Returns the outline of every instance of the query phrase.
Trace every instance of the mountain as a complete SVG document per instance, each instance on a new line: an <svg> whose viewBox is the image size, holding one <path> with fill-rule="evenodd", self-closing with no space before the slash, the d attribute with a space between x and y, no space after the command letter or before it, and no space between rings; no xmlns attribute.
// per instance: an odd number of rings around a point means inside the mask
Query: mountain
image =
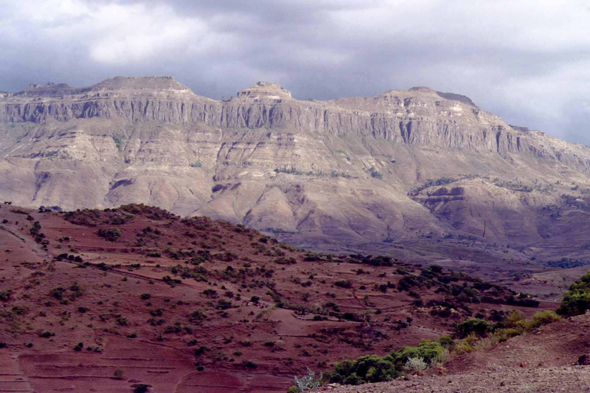
<svg viewBox="0 0 590 393"><path fill-rule="evenodd" d="M75 88L65 84L29 86L22 92L0 94L0 198L22 206L58 206L66 210L82 208L111 208L132 202L160 206L182 216L209 216L244 224L306 248L329 251L346 250L387 254L413 261L431 261L498 279L516 273L534 274L565 258L564 263L590 264L588 246L590 199L590 148L512 125L481 109L465 96L419 87L404 91L392 90L375 97L338 99L329 101L298 100L276 83L260 82L230 98L219 101L201 97L170 77L127 78L118 76L87 88Z"/></svg>

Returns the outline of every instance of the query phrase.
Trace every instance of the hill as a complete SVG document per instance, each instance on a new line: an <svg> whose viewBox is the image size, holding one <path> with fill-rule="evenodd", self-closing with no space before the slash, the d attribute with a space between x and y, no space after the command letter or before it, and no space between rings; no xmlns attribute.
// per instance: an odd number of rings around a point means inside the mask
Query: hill
<svg viewBox="0 0 590 393"><path fill-rule="evenodd" d="M284 392L308 366L316 370L329 370L335 362L372 352L382 353L451 332L458 323L471 316L493 321L503 321L509 310L518 309L530 316L536 311L557 306L473 277L436 266L423 269L389 257L319 254L299 250L242 225L203 217L183 218L161 209L135 204L114 209L59 212L49 209L33 210L6 204L0 206L0 277L0 364L5 372L0 391L47 392L59 390L127 392L148 384L153 391L179 392L260 391Z"/></svg>

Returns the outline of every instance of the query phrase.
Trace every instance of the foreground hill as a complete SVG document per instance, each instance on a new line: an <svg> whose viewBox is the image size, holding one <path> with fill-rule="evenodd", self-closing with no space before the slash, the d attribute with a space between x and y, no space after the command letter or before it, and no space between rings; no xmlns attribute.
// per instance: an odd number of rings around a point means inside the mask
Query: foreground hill
<svg viewBox="0 0 590 393"><path fill-rule="evenodd" d="M586 392L590 390L590 376L588 362L590 350L590 315L582 315L548 325L532 334L516 337L488 349L475 352L445 364L443 375L414 376L403 380L349 387L330 385L317 390L336 393L354 392L359 393L404 392L560 392Z"/></svg>
<svg viewBox="0 0 590 393"><path fill-rule="evenodd" d="M386 257L325 255L300 251L238 224L201 217L185 219L160 209L141 205L127 205L117 209L59 212L31 210L9 205L0 206L0 363L5 377L0 382L0 392L19 391L54 392L63 390L125 392L147 385L157 392L285 391L293 382L293 376L303 374L308 366L316 370L329 370L335 362L371 353L383 353L451 332L456 324L473 315L493 322L502 320L510 309L519 309L530 315L539 309L556 307L483 280L434 266L424 269Z"/></svg>
<svg viewBox="0 0 590 393"><path fill-rule="evenodd" d="M225 219L270 233L299 246L330 251L353 250L387 254L413 261L429 261L505 279L515 273L533 274L562 257L590 264L587 247L590 182L590 149L520 127L510 126L498 117L479 108L467 97L420 87L405 91L392 90L370 98L345 98L329 101L299 100L275 83L261 82L231 98L218 101L197 95L171 78L134 78L116 77L90 87L76 88L65 85L32 85L21 92L0 95L0 198L22 206L58 205L65 209L114 207L129 203L156 205L183 216L206 216Z"/></svg>

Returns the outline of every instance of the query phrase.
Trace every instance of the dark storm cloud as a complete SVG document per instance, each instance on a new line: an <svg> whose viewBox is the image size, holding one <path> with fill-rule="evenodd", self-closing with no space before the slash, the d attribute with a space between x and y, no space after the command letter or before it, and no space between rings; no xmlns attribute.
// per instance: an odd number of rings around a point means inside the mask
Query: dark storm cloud
<svg viewBox="0 0 590 393"><path fill-rule="evenodd" d="M584 1L572 0L560 2L544 0L500 1L380 0L280 0L232 0L172 1L150 0L34 0L19 2L0 0L0 54L1 90L18 91L29 83L66 82L75 85L87 85L115 75L172 75L199 94L217 98L230 96L260 80L277 80L298 98L330 99L343 96L374 95L391 89L425 85L440 90L468 95L480 106L505 118L508 122L544 130L565 138L590 144L588 82L590 75L590 14Z"/></svg>

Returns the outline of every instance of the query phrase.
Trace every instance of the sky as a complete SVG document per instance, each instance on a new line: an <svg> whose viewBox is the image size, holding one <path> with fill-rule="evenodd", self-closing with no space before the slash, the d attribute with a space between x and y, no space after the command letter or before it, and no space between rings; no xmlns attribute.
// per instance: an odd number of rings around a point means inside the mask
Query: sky
<svg viewBox="0 0 590 393"><path fill-rule="evenodd" d="M172 76L198 94L217 99L229 97L261 80L278 82L300 99L330 99L348 96L374 96L388 90L427 86L439 91L466 95L482 108L500 116L509 123L543 131L570 141L590 145L590 0L222 0L0 0L0 91L18 91L33 83L68 83L74 86L88 86L114 76Z"/></svg>

